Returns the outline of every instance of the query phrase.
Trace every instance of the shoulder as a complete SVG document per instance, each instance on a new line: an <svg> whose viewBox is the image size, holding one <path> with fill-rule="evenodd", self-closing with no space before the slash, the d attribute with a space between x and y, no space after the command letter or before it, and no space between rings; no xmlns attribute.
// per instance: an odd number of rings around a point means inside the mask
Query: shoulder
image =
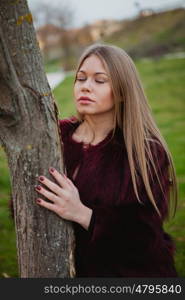
<svg viewBox="0 0 185 300"><path fill-rule="evenodd" d="M76 124L80 122L79 121L75 116L74 116L67 118L58 120L58 125L60 129L61 136L64 137L68 135L71 130L75 128Z"/></svg>
<svg viewBox="0 0 185 300"><path fill-rule="evenodd" d="M163 199L163 193L164 191L166 195L165 197L167 198L168 189L171 184L170 172L171 162L171 156L169 151L167 147L157 140L150 142L150 148L152 156L151 160L147 160L148 174L148 176L152 190L153 194L156 195L156 202L160 202L157 200ZM166 198L165 203L167 203L167 199Z"/></svg>
<svg viewBox="0 0 185 300"><path fill-rule="evenodd" d="M146 161L147 174L150 186L153 190L153 191L161 189L161 185L165 187L166 186L170 184L169 171L171 162L170 159L170 154L163 143L158 140L159 139L153 138L155 139L148 139L147 147L145 147ZM142 189L142 191L145 190L141 169L139 169L138 172L138 187Z"/></svg>
<svg viewBox="0 0 185 300"><path fill-rule="evenodd" d="M167 166L168 166L170 162L169 163L169 158L167 152L167 151L162 144L157 138L153 138L148 140L149 144L149 150L151 151L152 159L153 159L156 166L161 169L162 167ZM147 157L150 161L150 153L146 153Z"/></svg>
<svg viewBox="0 0 185 300"><path fill-rule="evenodd" d="M60 129L73 126L73 124L75 124L80 121L76 118L78 117L72 116L71 117L63 119L61 119L58 121L58 125L62 128Z"/></svg>

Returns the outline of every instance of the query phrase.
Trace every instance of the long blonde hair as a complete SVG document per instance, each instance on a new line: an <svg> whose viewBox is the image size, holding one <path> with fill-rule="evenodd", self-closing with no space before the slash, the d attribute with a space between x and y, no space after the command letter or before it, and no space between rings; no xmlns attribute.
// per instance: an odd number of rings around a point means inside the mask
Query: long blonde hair
<svg viewBox="0 0 185 300"><path fill-rule="evenodd" d="M176 174L172 157L167 145L158 128L154 120L136 68L134 63L127 53L122 49L112 45L104 44L93 44L85 50L79 60L79 63L77 67L77 73L86 58L94 54L100 59L109 73L115 105L114 126L114 133L117 125L123 130L124 142L126 147L133 185L136 196L139 202L141 202L138 195L137 178L137 169L140 172L146 191L151 202L160 216L160 213L153 195L149 181L147 166L152 165L161 188L162 189L153 158L149 142L157 140L161 145L166 153L169 161L168 175L171 182L169 194L169 204L173 204L173 211L175 215L177 200L177 185ZM77 116L80 121L83 121L83 116L77 112Z"/></svg>

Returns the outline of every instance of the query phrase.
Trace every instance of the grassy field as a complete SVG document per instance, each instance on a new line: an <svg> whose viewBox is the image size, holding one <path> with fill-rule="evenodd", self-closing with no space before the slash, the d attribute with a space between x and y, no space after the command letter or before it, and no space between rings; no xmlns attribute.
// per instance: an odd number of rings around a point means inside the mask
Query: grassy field
<svg viewBox="0 0 185 300"><path fill-rule="evenodd" d="M171 10L153 14L149 16L136 18L131 20L123 21L120 30L112 33L113 34L105 38L105 42L111 43L116 45L124 49L132 55L132 57L144 57L148 56L152 57L155 55L163 54L181 51L184 52L185 48L185 9L174 9L176 10Z"/></svg>
<svg viewBox="0 0 185 300"><path fill-rule="evenodd" d="M139 71L156 121L171 150L176 168L179 187L179 198L176 216L165 225L166 230L172 235L176 243L177 249L175 258L176 262L176 266L180 277L185 277L185 157L184 153L185 145L185 134L184 130L185 126L185 59L177 59L167 60L161 59L156 61L148 60L141 60L136 63ZM18 277L16 258L16 251L14 225L10 217L7 203L10 196L10 187L7 164L4 152L0 148L0 240L0 277L10 276L11 277ZM67 77L64 82L55 89L54 93L59 109L61 119L69 116L75 112L72 100L72 95L73 77Z"/></svg>

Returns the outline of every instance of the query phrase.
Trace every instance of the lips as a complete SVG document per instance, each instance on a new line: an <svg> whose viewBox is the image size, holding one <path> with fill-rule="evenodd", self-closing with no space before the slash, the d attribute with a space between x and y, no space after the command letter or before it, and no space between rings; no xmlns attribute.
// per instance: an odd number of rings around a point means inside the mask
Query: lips
<svg viewBox="0 0 185 300"><path fill-rule="evenodd" d="M86 101L93 102L95 101L90 98L86 96L83 96L79 98L78 101Z"/></svg>

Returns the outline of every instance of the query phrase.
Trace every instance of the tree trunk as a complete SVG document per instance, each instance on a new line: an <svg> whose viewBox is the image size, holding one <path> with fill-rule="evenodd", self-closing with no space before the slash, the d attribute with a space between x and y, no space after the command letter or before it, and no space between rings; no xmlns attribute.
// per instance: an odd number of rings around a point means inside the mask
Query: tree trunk
<svg viewBox="0 0 185 300"><path fill-rule="evenodd" d="M45 75L41 56L32 22L32 17L28 8L26 0L19 1L11 0L0 0L0 7L0 126L0 141L7 155L11 181L16 229L18 260L20 277L32 278L37 277L59 277L66 278L75 276L74 263L74 234L71 222L63 220L54 213L39 206L34 201L39 196L33 187L38 184L37 175L44 175L53 180L48 171L51 165L61 172L63 171L63 162L61 152L61 143L58 128L57 110Z"/></svg>

